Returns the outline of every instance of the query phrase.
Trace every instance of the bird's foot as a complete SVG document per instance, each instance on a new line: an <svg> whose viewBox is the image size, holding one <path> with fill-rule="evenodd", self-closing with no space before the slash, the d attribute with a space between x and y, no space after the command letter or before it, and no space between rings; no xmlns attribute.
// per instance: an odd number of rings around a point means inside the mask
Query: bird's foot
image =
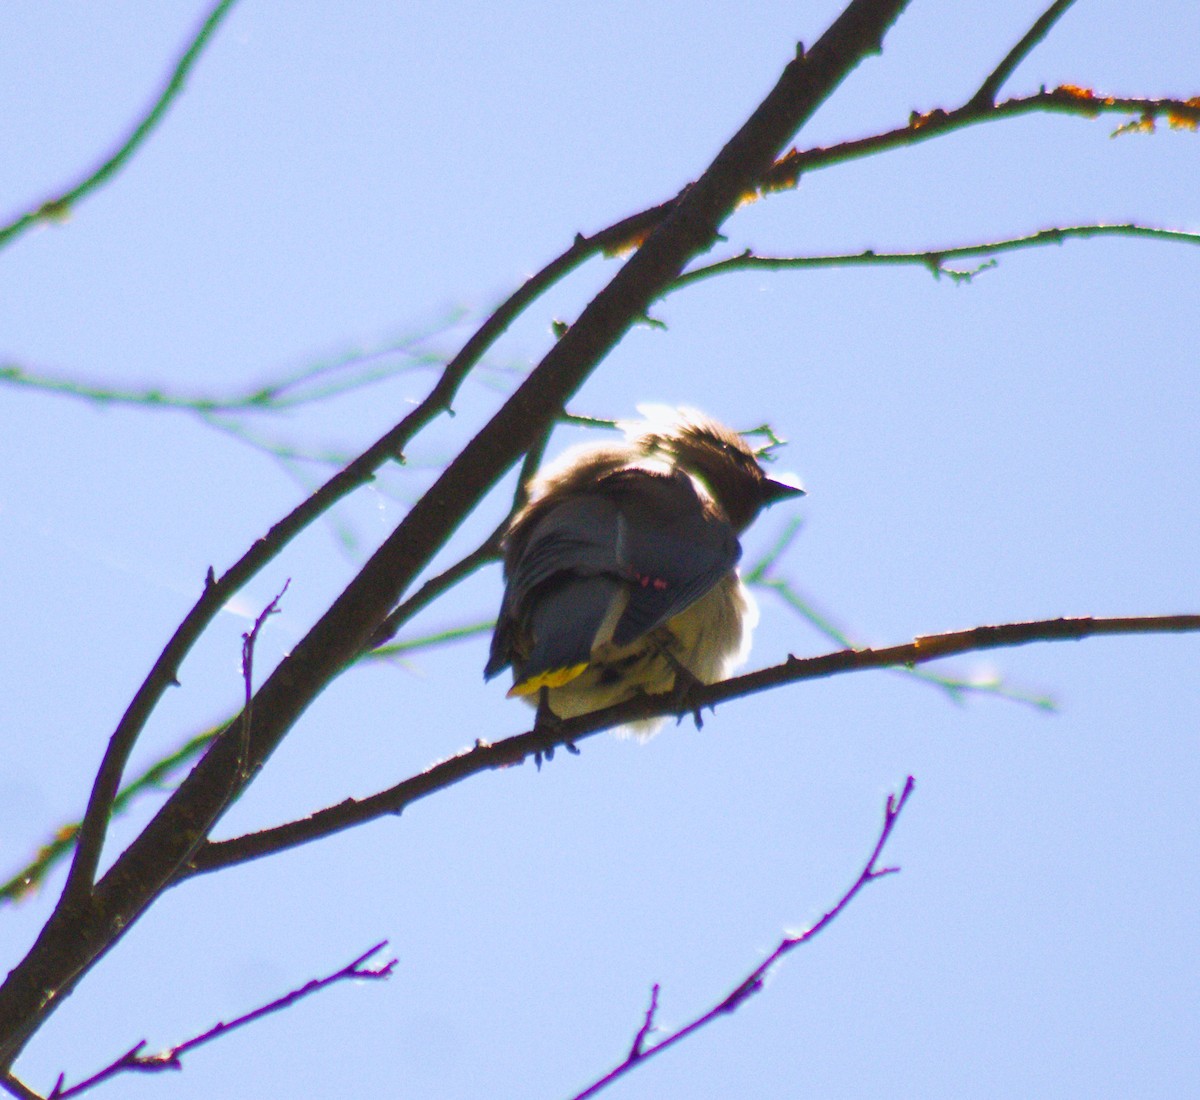
<svg viewBox="0 0 1200 1100"><path fill-rule="evenodd" d="M696 701L697 692L708 685L676 660L671 658L675 673L674 682L671 693L678 724L682 723L683 719L690 714L697 729L703 728L702 704Z"/></svg>
<svg viewBox="0 0 1200 1100"><path fill-rule="evenodd" d="M544 687L540 689L534 724L534 732L547 734L553 736L560 733L564 720L551 710L548 699L548 688ZM551 745L543 750L536 750L533 755L536 767L540 770L544 758L546 762L553 760L556 746ZM578 748L572 741L564 741L563 745L572 755L581 755Z"/></svg>

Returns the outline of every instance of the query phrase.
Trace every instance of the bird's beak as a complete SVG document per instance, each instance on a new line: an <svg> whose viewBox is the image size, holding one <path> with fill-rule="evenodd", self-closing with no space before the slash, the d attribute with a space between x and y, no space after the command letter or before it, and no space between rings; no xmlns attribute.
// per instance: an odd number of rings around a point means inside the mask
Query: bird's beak
<svg viewBox="0 0 1200 1100"><path fill-rule="evenodd" d="M763 505L767 506L784 499L806 495L805 491L794 477L785 474L781 479L765 478L761 484L760 489Z"/></svg>

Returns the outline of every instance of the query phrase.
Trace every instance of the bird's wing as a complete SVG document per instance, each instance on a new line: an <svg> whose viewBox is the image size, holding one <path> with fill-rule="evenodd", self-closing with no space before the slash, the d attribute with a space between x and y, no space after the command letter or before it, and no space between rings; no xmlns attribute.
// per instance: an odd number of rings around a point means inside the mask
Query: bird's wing
<svg viewBox="0 0 1200 1100"><path fill-rule="evenodd" d="M566 682L582 671L613 603L624 589L616 556L619 517L614 501L603 495L589 493L572 496L553 506L535 524L518 552L510 562L506 590L485 676L490 678L515 660L519 681L514 689L519 694Z"/></svg>
<svg viewBox="0 0 1200 1100"><path fill-rule="evenodd" d="M619 498L618 535L616 553L621 570L632 587L627 604L614 629L611 641L624 646L662 625L704 596L736 565L742 551L732 527L701 500L690 477L678 470L669 475L640 472L640 477L628 477Z"/></svg>
<svg viewBox="0 0 1200 1100"><path fill-rule="evenodd" d="M706 506L687 474L624 469L600 479L590 491L574 495L550 507L534 526L510 564L506 592L485 675L491 677L513 662L517 671L516 694L531 694L542 686L555 687L568 682L585 669L596 646L610 641L619 646L630 644L680 613L705 594L736 564L741 550L731 526Z"/></svg>

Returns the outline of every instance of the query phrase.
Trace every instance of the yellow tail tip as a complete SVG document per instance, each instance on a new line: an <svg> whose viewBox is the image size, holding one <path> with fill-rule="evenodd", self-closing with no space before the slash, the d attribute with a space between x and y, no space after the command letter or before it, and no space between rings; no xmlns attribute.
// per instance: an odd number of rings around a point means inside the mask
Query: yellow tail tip
<svg viewBox="0 0 1200 1100"><path fill-rule="evenodd" d="M588 666L586 662L577 665L554 669L548 671L514 684L507 694L509 698L526 696L536 694L542 687L555 688L562 686L578 677Z"/></svg>

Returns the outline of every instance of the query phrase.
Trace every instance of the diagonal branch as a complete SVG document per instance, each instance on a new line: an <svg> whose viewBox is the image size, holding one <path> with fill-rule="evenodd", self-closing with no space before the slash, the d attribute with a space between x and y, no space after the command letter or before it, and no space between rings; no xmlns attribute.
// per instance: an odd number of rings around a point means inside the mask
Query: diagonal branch
<svg viewBox="0 0 1200 1100"><path fill-rule="evenodd" d="M1073 4L1076 0L1055 0L1038 19L986 79L972 98L969 104L977 107L992 106L999 90L1023 60L1046 36L1058 20Z"/></svg>
<svg viewBox="0 0 1200 1100"><path fill-rule="evenodd" d="M660 987L654 984L649 1008L626 1059L570 1100L587 1100L652 1057L675 1045L722 1016L734 1012L751 997L763 989L765 980L777 963L798 947L810 941L830 924L868 883L899 871L898 867L877 867L878 861L899 817L915 786L914 777L908 776L900 795L889 794L885 805L883 825L870 856L855 881L832 908L804 932L785 936L767 958L747 974L726 997L690 1022L651 1045L646 1046L646 1039L653 1029Z"/></svg>
<svg viewBox="0 0 1200 1100"><path fill-rule="evenodd" d="M0 1078L0 1087L18 1100L45 1100L40 1094L31 1089L9 1072Z"/></svg>
<svg viewBox="0 0 1200 1100"><path fill-rule="evenodd" d="M906 6L906 0L853 0L811 50L789 63L765 100L617 275L594 299L523 384L449 466L326 613L273 672L256 694L247 771L253 776L322 688L356 657L397 600L472 509L531 445L603 358L693 257L711 247L723 222L762 177L794 133L863 58L880 50L883 35ZM219 818L241 762L231 738L221 738L92 890L95 866L77 860L63 898L32 949L0 987L0 1071L9 1066L31 1036L102 954L111 948L178 873L182 865ZM89 851L98 850L124 766L140 728L197 635L237 586L211 576L206 592L169 644L111 740L84 819ZM398 455L409 437L446 409L467 365L451 365L429 397L374 448L311 498L231 570L237 582L263 566L312 515L370 475L376 463ZM503 307L460 353L462 364L474 363L468 354L516 315ZM588 250L586 242L562 256L560 267L571 268Z"/></svg>
<svg viewBox="0 0 1200 1100"><path fill-rule="evenodd" d="M123 167L162 119L182 89L191 70L236 0L220 0L201 25L177 63L161 93L129 135L107 159L93 171L53 199L46 200L36 208L21 215L0 229L0 248L10 243L25 231L40 222L64 219L78 201L105 183Z"/></svg>
<svg viewBox="0 0 1200 1100"><path fill-rule="evenodd" d="M792 151L779 159L763 179L760 189L763 194L794 187L803 172L844 163L880 152L911 146L977 124L1002 120L1035 113L1058 113L1093 119L1103 114L1133 114L1145 119L1153 119L1161 115L1188 125L1200 122L1200 96L1189 99L1104 96L1074 85L1062 85L1056 88L983 106L968 104L949 111L937 107L924 114L913 112L907 125L867 137L829 146Z"/></svg>
<svg viewBox="0 0 1200 1100"><path fill-rule="evenodd" d="M351 799L275 828L223 841L209 841L199 846L175 881L271 855L387 815L397 815L413 803L481 772L522 763L526 757L578 742L601 731L642 719L678 713L678 702L670 693L637 698L594 713L561 721L552 728L542 727L492 743L483 741L386 790L360 800ZM919 637L908 643L880 649L845 649L809 658L790 657L783 663L706 686L697 686L688 699L688 708L697 710L784 685L849 673L918 665L950 656L1046 641L1079 640L1087 637L1200 632L1200 614L1111 618L1065 618L984 626L944 634Z"/></svg>
<svg viewBox="0 0 1200 1100"><path fill-rule="evenodd" d="M513 292L487 319L448 364L433 388L421 404L274 526L219 578L210 570L203 593L176 630L134 696L111 738L98 772L80 830L81 841L87 845L87 859L76 856L64 896L78 904L93 883L98 859L122 776L139 734L168 687L176 683L178 670L189 651L223 606L295 537L346 496L372 480L378 468L392 459L403 460L403 450L409 441L441 413L449 411L460 386L491 345L535 299L593 255L618 246L657 223L662 207L631 216L588 238L578 235L572 245Z"/></svg>
<svg viewBox="0 0 1200 1100"><path fill-rule="evenodd" d="M365 656L376 652L394 637L400 627L449 589L481 568L499 559L501 541L507 522L507 518L473 550L441 573L429 579L413 594L388 613L367 642L364 651Z"/></svg>
<svg viewBox="0 0 1200 1100"><path fill-rule="evenodd" d="M383 963L367 965L369 960L389 945L385 939L370 948L344 967L323 977L314 979L295 989L228 1022L219 1022L200 1034L155 1054L143 1054L146 1043L143 1039L107 1066L74 1085L64 1088L65 1079L61 1073L47 1100L61 1100L78 1095L124 1072L151 1073L182 1069L182 1057L189 1052L267 1015L280 1011L329 986L346 980L383 980L390 977L398 961L395 957Z"/></svg>

